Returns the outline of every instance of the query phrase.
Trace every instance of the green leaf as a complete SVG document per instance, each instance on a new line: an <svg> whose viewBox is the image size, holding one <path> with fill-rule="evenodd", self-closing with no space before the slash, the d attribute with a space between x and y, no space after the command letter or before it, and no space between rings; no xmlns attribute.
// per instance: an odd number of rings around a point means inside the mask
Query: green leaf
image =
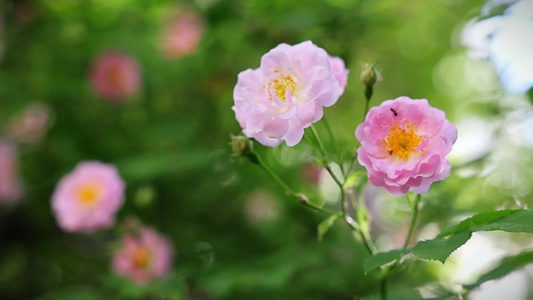
<svg viewBox="0 0 533 300"><path fill-rule="evenodd" d="M329 217L320 223L317 228L318 234L318 242L322 242L323 237L329 229L333 226L335 222L341 218L342 217L338 214L334 214Z"/></svg>
<svg viewBox="0 0 533 300"><path fill-rule="evenodd" d="M527 95L529 100L532 105L533 103L533 87L532 87L528 90Z"/></svg>
<svg viewBox="0 0 533 300"><path fill-rule="evenodd" d="M533 210L525 210L494 221L486 224L473 227L473 231L489 231L500 230L510 232L520 232L533 233Z"/></svg>
<svg viewBox="0 0 533 300"><path fill-rule="evenodd" d="M491 280L497 279L502 277L512 272L513 271L533 262L533 251L529 251L513 256L507 257L502 260L499 265L490 271L481 276L475 283L463 286L467 289L471 290L478 287L485 282Z"/></svg>
<svg viewBox="0 0 533 300"><path fill-rule="evenodd" d="M412 250L408 248L406 249L397 249L386 252L377 253L365 259L364 266L365 272L368 272L374 269L391 262L399 258Z"/></svg>
<svg viewBox="0 0 533 300"><path fill-rule="evenodd" d="M418 257L422 259L437 260L443 263L454 251L465 243L470 239L471 235L471 231L464 231L459 233L455 234L448 238L435 238L435 239L418 242L413 249L413 253Z"/></svg>
<svg viewBox="0 0 533 300"><path fill-rule="evenodd" d="M481 226L504 218L514 214L524 212L524 209L512 210L508 210L503 210L483 213L477 214L471 217L464 220L457 225L442 231L437 237L442 238L461 232L466 230L471 231L480 231L475 229Z"/></svg>
<svg viewBox="0 0 533 300"><path fill-rule="evenodd" d="M358 170L360 171L355 171L355 172L348 176L343 185L343 188L346 189L356 186L358 186L361 182L364 176L366 176L366 172L362 170Z"/></svg>

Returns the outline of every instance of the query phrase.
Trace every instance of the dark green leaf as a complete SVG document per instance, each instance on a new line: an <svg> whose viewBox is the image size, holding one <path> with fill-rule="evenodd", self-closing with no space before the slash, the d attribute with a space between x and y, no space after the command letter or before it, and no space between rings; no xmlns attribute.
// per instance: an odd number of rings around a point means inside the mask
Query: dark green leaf
<svg viewBox="0 0 533 300"><path fill-rule="evenodd" d="M411 251L411 249L396 249L387 252L383 252L377 253L367 258L364 262L365 273L374 269L393 261L399 258L405 254Z"/></svg>
<svg viewBox="0 0 533 300"><path fill-rule="evenodd" d="M323 237L330 228L330 227L334 225L335 222L339 219L340 219L340 215L338 214L334 214L336 215L332 215L323 221L319 224L317 229L318 233L318 242L321 242L323 238Z"/></svg>
<svg viewBox="0 0 533 300"><path fill-rule="evenodd" d="M475 231L489 231L500 230L510 232L522 232L533 233L533 210L527 210L513 214L501 219L485 224L473 227L472 230Z"/></svg>
<svg viewBox="0 0 533 300"><path fill-rule="evenodd" d="M527 95L531 104L533 104L533 87L532 87L528 90Z"/></svg>
<svg viewBox="0 0 533 300"><path fill-rule="evenodd" d="M471 231L462 231L464 232L457 233L446 239L444 238L436 238L432 240L428 240L419 242L415 245L413 249L413 253L418 257L424 259L433 260L437 260L443 263L454 251L465 243L470 239L471 235Z"/></svg>
<svg viewBox="0 0 533 300"><path fill-rule="evenodd" d="M517 210L503 210L483 213L477 214L471 217L464 220L457 225L442 231L437 237L442 238L467 230L472 231L476 231L474 228L499 220L514 214L524 212L521 208Z"/></svg>
<svg viewBox="0 0 533 300"><path fill-rule="evenodd" d="M471 290L478 287L483 283L487 281L500 278L512 272L513 271L533 262L533 251L528 251L515 256L507 257L502 260L499 265L490 271L481 276L475 283L468 285L463 286L467 289Z"/></svg>

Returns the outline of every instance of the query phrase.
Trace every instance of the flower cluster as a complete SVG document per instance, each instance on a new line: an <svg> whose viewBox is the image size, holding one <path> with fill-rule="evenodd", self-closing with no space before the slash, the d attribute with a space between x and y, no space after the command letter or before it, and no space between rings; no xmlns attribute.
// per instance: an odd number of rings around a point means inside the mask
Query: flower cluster
<svg viewBox="0 0 533 300"><path fill-rule="evenodd" d="M426 99L413 100L407 97L400 97L396 99L384 101L380 106L371 108L366 117L364 122L358 126L355 132L355 137L361 142L361 147L357 150L359 163L367 169L370 183L384 188L393 195L402 195L409 191L420 194L427 192L431 184L435 181L445 179L450 174L450 165L445 156L449 153L457 137L457 131L454 125L446 120L444 112L438 109L431 107Z"/></svg>
<svg viewBox="0 0 533 300"><path fill-rule="evenodd" d="M288 146L294 146L300 142L304 134L304 129L323 117L323 108L335 104L345 88L348 71L344 67L344 63L338 58L331 58L326 51L307 41L296 45L280 44L262 57L260 67L254 70L249 69L240 73L233 93L235 105L233 107L237 120L242 128L245 135L258 141L264 145L274 147L285 141Z"/></svg>

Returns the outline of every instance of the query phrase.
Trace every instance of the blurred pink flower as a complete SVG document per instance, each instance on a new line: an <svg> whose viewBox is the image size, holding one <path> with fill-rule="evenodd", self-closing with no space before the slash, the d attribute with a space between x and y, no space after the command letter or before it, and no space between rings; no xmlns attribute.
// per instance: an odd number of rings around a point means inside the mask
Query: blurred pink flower
<svg viewBox="0 0 533 300"><path fill-rule="evenodd" d="M122 102L128 97L133 95L139 91L141 83L140 72L136 61L130 56L124 53L117 51L106 51L99 55L93 64L90 76L92 86L96 94L103 99L114 102Z"/></svg>
<svg viewBox="0 0 533 300"><path fill-rule="evenodd" d="M0 140L0 203L15 203L20 199L22 192L21 186L19 181L17 163L17 155L15 146L11 143L4 140Z"/></svg>
<svg viewBox="0 0 533 300"><path fill-rule="evenodd" d="M242 128L245 135L258 141L264 145L274 147L285 141L288 146L294 146L300 142L306 128L323 117L323 107L328 107L336 103L340 94L340 86L330 65L329 56L324 49L318 47L309 40L296 45L281 44L271 50L262 57L260 67L254 70L249 69L240 73L234 91L234 110L237 120Z"/></svg>
<svg viewBox="0 0 533 300"><path fill-rule="evenodd" d="M419 194L427 192L431 184L435 181L442 180L450 175L450 163L445 157L450 151L457 137L457 128L445 118L445 113L438 109L431 107L426 99L411 99L407 97L400 97L396 99L384 101L380 106L371 108L363 123L358 126L355 132L356 138L361 142L361 147L357 149L359 163L366 167L370 183L385 188L391 195L402 195L409 191Z"/></svg>
<svg viewBox="0 0 533 300"><path fill-rule="evenodd" d="M177 59L195 52L199 45L204 31L204 23L200 16L192 11L184 11L186 12L179 13L165 28L163 32L162 43L161 47L162 47L163 56L168 59Z"/></svg>
<svg viewBox="0 0 533 300"><path fill-rule="evenodd" d="M330 57L330 61L331 67L337 74L335 76L336 80L339 82L340 90L339 96L343 94L347 83L349 71L346 67L344 61L339 57Z"/></svg>
<svg viewBox="0 0 533 300"><path fill-rule="evenodd" d="M305 165L304 164L301 174L303 178L308 183L312 185L318 185L318 184L320 180L320 174L325 168L316 165L312 163L309 163Z"/></svg>
<svg viewBox="0 0 533 300"><path fill-rule="evenodd" d="M10 136L19 142L30 143L36 144L36 143L40 142L46 131L50 117L50 113L49 108L41 104L31 104L23 113L23 114L12 119L9 125L8 131Z"/></svg>
<svg viewBox="0 0 533 300"><path fill-rule="evenodd" d="M140 229L138 235L127 234L123 237L121 246L118 251L114 254L112 262L112 269L117 274L129 278L137 284L141 285L145 284L154 279L163 277L168 274L172 267L172 260L174 252L173 247L168 239L160 235L151 228L145 227Z"/></svg>
<svg viewBox="0 0 533 300"><path fill-rule="evenodd" d="M114 166L95 161L80 162L72 172L64 176L57 185L52 198L52 209L59 224L62 229L69 232L79 231L84 232L92 232L112 226L115 220L115 215L118 209L123 205L125 185L117 170Z"/></svg>

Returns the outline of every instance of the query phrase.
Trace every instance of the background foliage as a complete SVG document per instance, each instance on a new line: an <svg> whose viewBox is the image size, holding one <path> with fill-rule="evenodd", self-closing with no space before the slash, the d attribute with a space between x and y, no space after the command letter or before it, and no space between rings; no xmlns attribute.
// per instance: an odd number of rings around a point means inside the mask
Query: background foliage
<svg viewBox="0 0 533 300"><path fill-rule="evenodd" d="M262 0L208 0L184 1L204 17L207 28L196 53L172 62L161 57L158 45L165 15L178 1L112 0L53 0L19 1L2 1L4 55L0 62L0 126L4 126L33 102L45 103L54 115L45 139L37 145L19 145L19 171L25 187L24 201L15 207L0 207L0 298L87 299L133 298L220 299L351 299L373 294L372 275L364 276L364 248L345 227L337 223L318 244L316 226L326 217L286 198L271 179L256 166L230 157L229 135L240 131L231 109L233 88L240 70L258 67L261 56L282 41L291 45L309 39L332 55L342 57L351 71L346 92L335 106L326 109L326 116L334 130L340 147L350 154L356 146L353 132L363 117L363 86L359 80L361 62L377 62L384 79L377 84L371 106L402 95L429 99L431 105L445 111L452 122L473 116L489 120L501 120L518 105L504 99L494 71L485 64L469 60L459 42L461 27L480 12L483 1L441 0L437 1L353 0L302 1ZM119 225L113 230L91 234L67 234L59 229L50 208L50 197L58 180L81 160L99 160L116 165L127 184L127 200L118 217L134 216L171 238L179 253L170 279L141 288L109 273L109 259L121 230ZM499 161L487 152L470 161L452 153L453 175L445 181L434 185L426 197L418 228L430 225L441 229L458 222L457 217L502 208L516 208L530 203L529 189L522 184L508 184L491 176ZM92 92L87 78L92 61L101 51L119 48L136 58L141 68L143 83L141 92L123 105L103 102ZM311 196L319 204L329 197L306 175L312 157L310 148L303 143L291 149L285 146L270 150L258 147L268 161L291 186ZM380 191L372 191L378 200L371 207L374 234L383 251L394 248L395 238L402 241L409 219L409 206L403 198L390 197ZM391 282L391 294L413 299L414 288L436 281L448 285L438 262L416 262ZM522 146L514 149L522 154L522 166L531 160ZM501 132L502 120L493 128L496 145ZM531 171L518 169L518 177L531 178ZM523 246L520 237L504 236Z"/></svg>

